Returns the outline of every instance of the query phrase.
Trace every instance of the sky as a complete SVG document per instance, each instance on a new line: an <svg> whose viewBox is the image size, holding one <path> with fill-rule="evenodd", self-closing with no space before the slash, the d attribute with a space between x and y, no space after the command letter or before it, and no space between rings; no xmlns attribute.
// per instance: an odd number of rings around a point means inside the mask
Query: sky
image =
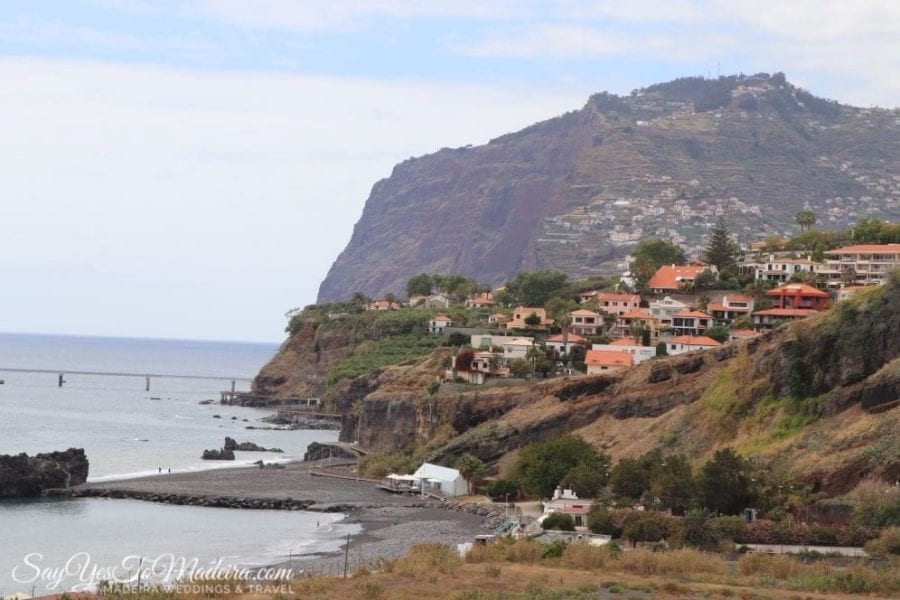
<svg viewBox="0 0 900 600"><path fill-rule="evenodd" d="M314 302L320 281L349 239L372 185L403 160L441 149L479 143L579 107L596 91L626 94L632 89L683 76L784 71L790 81L820 95L859 106L900 106L900 1L587 0L183 0L4 0L0 5L0 290L0 331L274 342L284 338L285 311Z"/></svg>

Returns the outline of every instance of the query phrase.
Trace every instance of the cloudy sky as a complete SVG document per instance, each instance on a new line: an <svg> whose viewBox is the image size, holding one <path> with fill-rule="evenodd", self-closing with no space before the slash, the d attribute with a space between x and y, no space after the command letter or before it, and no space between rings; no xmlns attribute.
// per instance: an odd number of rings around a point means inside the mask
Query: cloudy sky
<svg viewBox="0 0 900 600"><path fill-rule="evenodd" d="M314 301L319 282L348 239L372 185L401 160L438 149L478 143L582 105L590 92L620 92L680 76L785 71L791 81L823 96L858 105L898 106L900 100L900 3L890 0L695 1L483 0L4 0L0 5L0 183L0 331L241 340L281 340L286 309Z"/></svg>

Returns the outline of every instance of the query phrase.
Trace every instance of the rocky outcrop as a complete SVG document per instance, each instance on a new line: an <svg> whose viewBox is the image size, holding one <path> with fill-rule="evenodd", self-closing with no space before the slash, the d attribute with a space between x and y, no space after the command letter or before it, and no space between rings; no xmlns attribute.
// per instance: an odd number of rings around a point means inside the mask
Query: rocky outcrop
<svg viewBox="0 0 900 600"><path fill-rule="evenodd" d="M201 458L204 460L224 460L231 461L235 460L235 456L233 450L227 450L223 448L218 450L214 449L208 449L203 451Z"/></svg>
<svg viewBox="0 0 900 600"><path fill-rule="evenodd" d="M89 471L89 462L83 449L71 448L65 451L40 454L30 457L26 454L12 455L0 455L0 498L31 497L41 496L42 491L53 488L67 488L84 483L87 479Z"/></svg>
<svg viewBox="0 0 900 600"><path fill-rule="evenodd" d="M279 448L266 448L258 445L252 442L245 442L239 443L232 438L226 436L223 450L232 452L237 451L262 452L283 453L284 451Z"/></svg>
<svg viewBox="0 0 900 600"><path fill-rule="evenodd" d="M350 460L357 460L357 455L336 444L323 444L315 442L308 445L303 460L308 462L336 458Z"/></svg>

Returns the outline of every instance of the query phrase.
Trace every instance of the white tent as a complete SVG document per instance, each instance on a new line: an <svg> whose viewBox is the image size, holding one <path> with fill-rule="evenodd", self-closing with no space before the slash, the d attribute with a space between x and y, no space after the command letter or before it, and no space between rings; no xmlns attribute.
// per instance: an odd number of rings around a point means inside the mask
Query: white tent
<svg viewBox="0 0 900 600"><path fill-rule="evenodd" d="M455 496L466 495L468 491L467 483L458 470L440 466L429 463L423 463L412 476L417 480L424 483L426 490L430 488L445 496Z"/></svg>

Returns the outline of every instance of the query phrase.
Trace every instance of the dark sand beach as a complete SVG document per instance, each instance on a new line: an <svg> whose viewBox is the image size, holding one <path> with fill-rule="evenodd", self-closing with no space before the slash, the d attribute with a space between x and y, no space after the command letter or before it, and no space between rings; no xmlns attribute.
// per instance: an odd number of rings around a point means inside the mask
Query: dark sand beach
<svg viewBox="0 0 900 600"><path fill-rule="evenodd" d="M348 560L351 571L358 566L377 564L378 559L390 559L405 553L416 543L434 541L452 545L472 541L475 535L492 531L502 518L502 508L496 505L484 505L477 510L472 507L461 507L457 503L406 495L396 495L377 488L373 482L310 475L310 469L315 463L293 462L281 469L236 468L161 475L132 479L85 484L76 489L83 492L99 490L128 494L175 494L199 497L226 497L268 500L298 500L311 502L310 510L341 512L347 515L343 521L362 525L361 533L351 538ZM343 571L345 557L343 551L330 555L317 555L295 558L290 565L297 570L335 574Z"/></svg>

